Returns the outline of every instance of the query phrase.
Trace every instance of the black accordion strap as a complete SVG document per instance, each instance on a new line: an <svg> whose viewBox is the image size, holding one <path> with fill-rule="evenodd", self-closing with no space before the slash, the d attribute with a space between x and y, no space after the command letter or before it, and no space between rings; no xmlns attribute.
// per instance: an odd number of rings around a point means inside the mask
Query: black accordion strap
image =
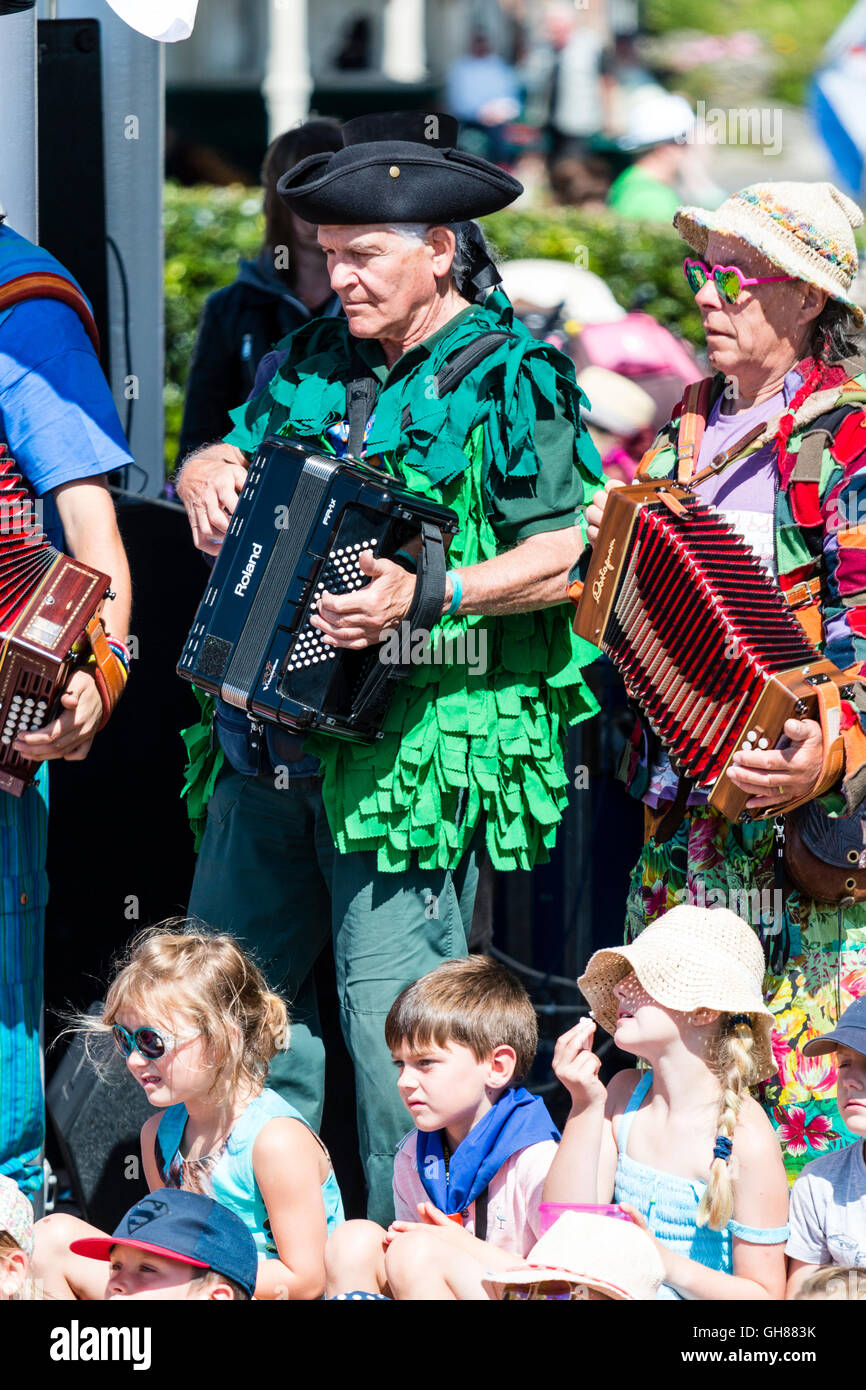
<svg viewBox="0 0 866 1390"><path fill-rule="evenodd" d="M512 336L509 332L500 330L490 330L473 340L447 361L440 371L436 383L436 393L440 397L456 387L487 355L508 338ZM412 422L410 407L406 406L401 419L401 429L406 430Z"/></svg>
<svg viewBox="0 0 866 1390"><path fill-rule="evenodd" d="M347 415L348 427L347 451L350 457L358 458L362 452L366 427L378 394L377 383L374 377L359 377L351 380L347 387Z"/></svg>
<svg viewBox="0 0 866 1390"><path fill-rule="evenodd" d="M353 344L351 361L352 379L347 385L346 416L349 428L347 446L348 455L359 458L363 447L365 430L378 395L378 381L365 370L365 366ZM482 334L457 352L441 369L436 380L436 394L440 397L456 387L484 358L512 334L503 330L491 330ZM413 423L410 408L405 406L401 420L401 429L405 430Z"/></svg>

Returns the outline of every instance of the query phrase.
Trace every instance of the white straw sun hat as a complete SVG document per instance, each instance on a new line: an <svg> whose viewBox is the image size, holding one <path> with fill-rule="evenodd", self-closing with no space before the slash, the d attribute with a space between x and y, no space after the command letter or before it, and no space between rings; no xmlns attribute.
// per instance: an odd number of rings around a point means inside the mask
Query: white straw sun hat
<svg viewBox="0 0 866 1390"><path fill-rule="evenodd" d="M682 238L703 257L710 231L738 238L759 251L784 272L826 291L828 295L854 310L859 322L864 320L863 310L851 297L850 290L859 267L853 229L863 224L863 213L853 201L829 182L770 182L751 185L731 195L715 211L689 206L678 208L673 223Z"/></svg>
<svg viewBox="0 0 866 1390"><path fill-rule="evenodd" d="M685 1013L700 1008L715 1009L728 1014L746 1014L750 1017L754 1039L753 1056L758 1080L766 1079L777 1070L770 1047L773 1017L763 1000L764 953L755 931L741 918L726 908L710 909L684 904L670 910L643 931L632 944L595 951L578 983L597 1022L611 1035L617 1028L617 1002L612 988L632 971L653 1000L667 1008Z"/></svg>
<svg viewBox="0 0 866 1390"><path fill-rule="evenodd" d="M562 1214L527 1255L526 1262L518 1267L490 1273L484 1283L492 1291L506 1285L526 1286L535 1283L562 1280L600 1290L616 1300L654 1300L664 1276L662 1260L651 1237L634 1222L594 1213L569 1211Z"/></svg>

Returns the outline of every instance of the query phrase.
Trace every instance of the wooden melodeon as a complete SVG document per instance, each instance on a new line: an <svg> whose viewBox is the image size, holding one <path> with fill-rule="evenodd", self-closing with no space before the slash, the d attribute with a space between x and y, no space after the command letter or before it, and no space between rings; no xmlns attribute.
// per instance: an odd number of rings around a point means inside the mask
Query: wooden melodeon
<svg viewBox="0 0 866 1390"><path fill-rule="evenodd" d="M11 748L17 734L37 730L57 715L60 696L74 667L89 650L89 635L109 589L109 577L55 550L35 522L33 500L4 447L0 445L0 788L19 797L35 778L39 764L23 758Z"/></svg>
<svg viewBox="0 0 866 1390"><path fill-rule="evenodd" d="M744 807L753 794L742 791L724 774L738 748L775 748L788 718L818 718L818 688L829 681L846 693L846 676L816 651L757 556L716 510L685 487L671 482L646 482L609 491L587 575L576 601L575 632L603 649L620 672L628 693L663 743L678 774L709 790L709 802L732 821L753 819ZM774 813L771 808L754 813L754 819Z"/></svg>

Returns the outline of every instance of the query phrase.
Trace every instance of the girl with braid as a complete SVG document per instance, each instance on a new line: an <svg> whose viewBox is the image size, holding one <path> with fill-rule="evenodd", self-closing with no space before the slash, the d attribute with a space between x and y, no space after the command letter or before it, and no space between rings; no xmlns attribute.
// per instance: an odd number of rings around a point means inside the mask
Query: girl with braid
<svg viewBox="0 0 866 1390"><path fill-rule="evenodd" d="M762 999L763 953L753 930L731 911L680 905L657 920L630 945L596 951L579 983L592 1014L557 1041L553 1070L571 1095L571 1111L544 1190L544 1201L575 1203L620 1203L654 1238L666 1271L660 1297L702 1299L781 1299L784 1295L788 1197L781 1149L769 1119L749 1091L774 1070L771 1042L772 1016ZM613 1037L616 1046L639 1057L650 1070L619 1072L606 1089L599 1077L600 1058L591 1050L596 1021Z"/></svg>

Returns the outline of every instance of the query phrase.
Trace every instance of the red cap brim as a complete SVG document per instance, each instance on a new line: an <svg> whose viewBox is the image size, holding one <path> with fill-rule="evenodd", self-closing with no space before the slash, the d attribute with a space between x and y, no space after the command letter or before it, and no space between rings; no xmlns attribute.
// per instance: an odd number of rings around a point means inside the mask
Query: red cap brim
<svg viewBox="0 0 866 1390"><path fill-rule="evenodd" d="M130 1239L120 1239L116 1237L94 1237L81 1239L71 1242L70 1252L94 1259L109 1260L111 1248L120 1245L127 1246L157 1255L161 1257L198 1268L211 1269L209 1264L147 1242Z"/></svg>

